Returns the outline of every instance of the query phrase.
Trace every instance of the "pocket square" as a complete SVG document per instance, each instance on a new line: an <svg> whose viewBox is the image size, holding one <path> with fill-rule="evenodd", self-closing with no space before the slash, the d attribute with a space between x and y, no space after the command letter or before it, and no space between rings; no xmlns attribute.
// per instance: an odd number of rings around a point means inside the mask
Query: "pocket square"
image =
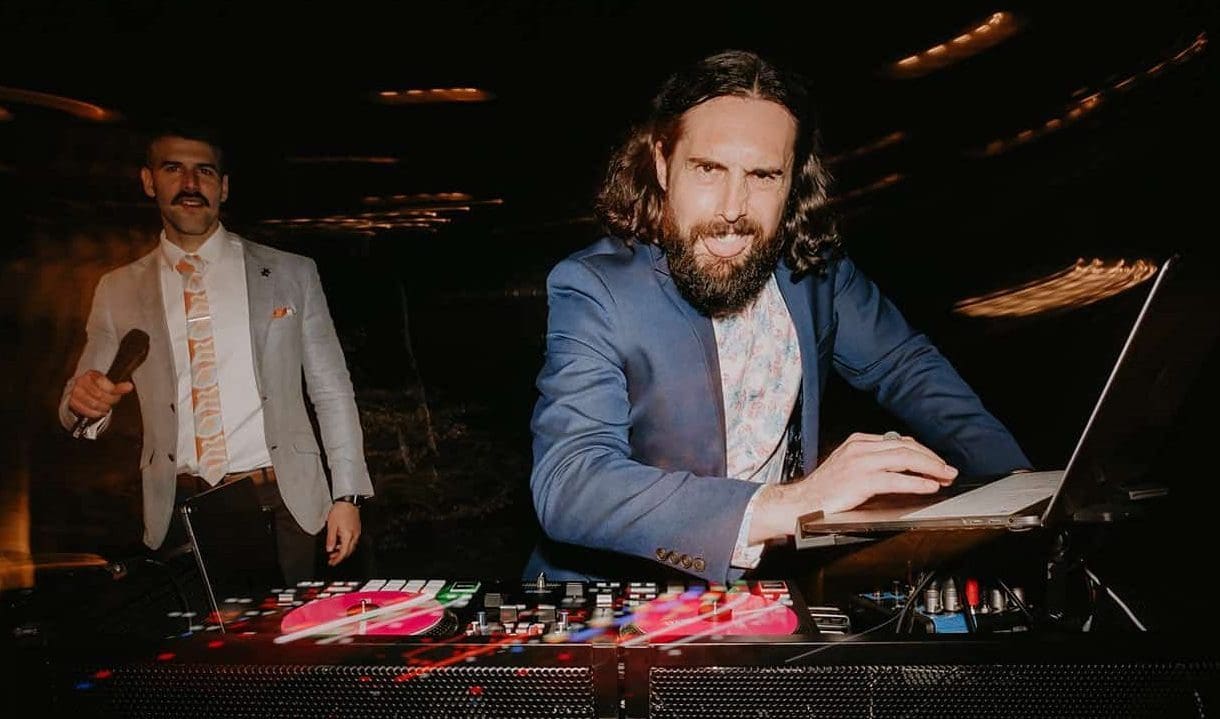
<svg viewBox="0 0 1220 719"><path fill-rule="evenodd" d="M273 319L277 319L286 317L295 314L295 309L289 306L282 307L278 307L273 310L272 315Z"/></svg>

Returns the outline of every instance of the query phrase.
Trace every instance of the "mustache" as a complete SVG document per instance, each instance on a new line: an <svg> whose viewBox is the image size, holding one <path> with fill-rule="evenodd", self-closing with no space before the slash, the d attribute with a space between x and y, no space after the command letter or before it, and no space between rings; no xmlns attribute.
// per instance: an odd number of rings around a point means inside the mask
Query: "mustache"
<svg viewBox="0 0 1220 719"><path fill-rule="evenodd" d="M742 218L732 224L722 220L710 220L693 225L689 231L690 239L695 240L732 234L749 235L757 238L762 235L762 228L757 222L749 218Z"/></svg>
<svg viewBox="0 0 1220 719"><path fill-rule="evenodd" d="M171 200L171 204L181 204L181 201L185 199L192 199L197 200L202 203L205 207L210 207L210 203L205 196L197 192L181 191Z"/></svg>

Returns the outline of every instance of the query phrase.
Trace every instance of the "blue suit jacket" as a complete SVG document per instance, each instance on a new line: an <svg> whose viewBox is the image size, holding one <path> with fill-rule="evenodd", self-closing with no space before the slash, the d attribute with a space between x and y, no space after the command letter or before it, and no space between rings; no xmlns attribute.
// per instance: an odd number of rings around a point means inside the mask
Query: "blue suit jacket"
<svg viewBox="0 0 1220 719"><path fill-rule="evenodd" d="M712 322L686 302L672 281L664 253L655 246L606 238L560 262L547 278L549 311L545 362L536 383L540 394L532 419L534 463L530 481L536 510L546 536L522 573L531 578L544 571L548 578L633 577L656 573L660 561L716 582L738 575L729 564L744 512L758 484L726 477L725 419L717 349ZM910 327L892 303L846 258L839 258L823 276L807 275L796 280L783 262L774 273L799 337L802 371L802 437L805 473L816 465L820 399L831 367L853 386L868 392L964 474L991 474L1031 466L1013 438L926 337ZM652 560L651 565L624 561L623 555Z"/></svg>

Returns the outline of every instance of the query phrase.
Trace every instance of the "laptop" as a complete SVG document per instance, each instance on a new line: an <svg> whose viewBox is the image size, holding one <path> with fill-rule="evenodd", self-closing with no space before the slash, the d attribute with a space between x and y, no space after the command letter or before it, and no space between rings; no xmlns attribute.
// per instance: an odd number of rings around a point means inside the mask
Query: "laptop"
<svg viewBox="0 0 1220 719"><path fill-rule="evenodd" d="M1095 521L1115 518L1122 508L1115 498L1140 499L1132 487L1148 474L1186 393L1220 332L1220 285L1203 262L1192 265L1186 257L1175 255L1163 263L1064 470L1027 472L976 481L963 478L934 495L879 495L854 510L831 514L813 512L799 517L795 545L804 548L846 543L852 535L921 529L1024 529L1071 521Z"/></svg>
<svg viewBox="0 0 1220 719"><path fill-rule="evenodd" d="M220 484L185 500L179 509L213 617L223 633L228 619L221 610L227 597L261 597L269 587L281 586L283 582L277 559L273 513L260 505L256 488L250 478Z"/></svg>

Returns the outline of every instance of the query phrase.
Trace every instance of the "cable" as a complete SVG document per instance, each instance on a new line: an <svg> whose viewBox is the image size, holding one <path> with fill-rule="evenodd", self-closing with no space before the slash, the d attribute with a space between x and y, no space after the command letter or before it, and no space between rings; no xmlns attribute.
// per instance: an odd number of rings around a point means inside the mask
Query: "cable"
<svg viewBox="0 0 1220 719"><path fill-rule="evenodd" d="M784 659L785 663L791 662L823 652L846 643L850 643L854 640L869 634L880 630L897 621L899 617L896 615L869 629L849 635L844 635L842 638L809 651Z"/></svg>
<svg viewBox="0 0 1220 719"><path fill-rule="evenodd" d="M997 577L996 580L1002 589L1009 598L1019 609L1030 623L1030 629L1034 628L1035 620L1025 604L1007 584L1001 579Z"/></svg>
<svg viewBox="0 0 1220 719"><path fill-rule="evenodd" d="M899 613L899 618L898 623L895 629L895 634L904 634L903 625L906 616L911 615L910 625L910 629L913 630L914 624L914 618L913 607L926 588L935 577L935 571L928 571L921 579L918 585L911 590L906 601Z"/></svg>
<svg viewBox="0 0 1220 719"><path fill-rule="evenodd" d="M1138 629L1144 632L1148 631L1144 624L1142 624L1132 611L1113 590L1106 585L1089 569L1086 566L1084 569L1089 579L1099 588L1104 589L1107 594L1114 600Z"/></svg>

